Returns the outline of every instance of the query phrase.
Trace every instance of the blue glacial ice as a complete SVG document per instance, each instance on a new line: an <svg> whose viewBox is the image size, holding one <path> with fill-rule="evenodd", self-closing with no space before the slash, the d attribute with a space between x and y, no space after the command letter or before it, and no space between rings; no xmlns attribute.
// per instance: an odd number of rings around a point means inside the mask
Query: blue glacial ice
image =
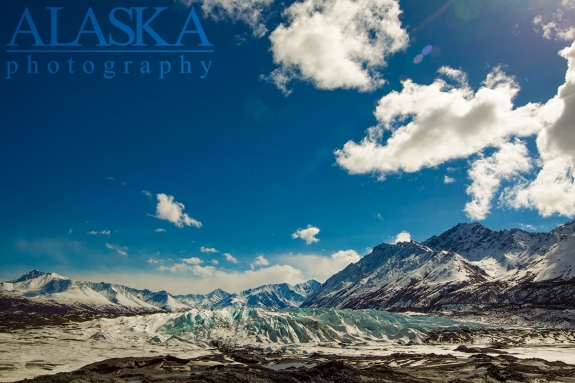
<svg viewBox="0 0 575 383"><path fill-rule="evenodd" d="M242 307L213 310L193 309L166 322L158 331L164 335L195 342L209 341L215 339L227 342L240 343L301 344L316 344L328 342L351 343L407 340L416 340L433 330L452 330L464 328L479 328L485 326L477 323L461 322L442 317L428 316L413 316L369 309L363 310L351 310L308 308L293 308L278 310Z"/></svg>

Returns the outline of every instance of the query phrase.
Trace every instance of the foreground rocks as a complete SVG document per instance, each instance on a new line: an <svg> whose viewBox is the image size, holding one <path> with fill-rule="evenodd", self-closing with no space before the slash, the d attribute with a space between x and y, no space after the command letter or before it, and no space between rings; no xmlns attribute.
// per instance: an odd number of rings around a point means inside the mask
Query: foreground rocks
<svg viewBox="0 0 575 383"><path fill-rule="evenodd" d="M504 354L493 356L483 353L471 354L468 358L460 359L450 355L396 353L388 356L341 356L316 353L309 356L288 356L278 353L266 353L261 350L232 349L220 348L219 353L192 359L181 359L170 355L141 358L131 358L111 359L91 364L73 372L40 376L26 382L44 383L70 383L107 382L120 383L171 382L278 382L282 383L317 382L478 382L575 382L575 366L559 362L549 362L539 359L520 359Z"/></svg>

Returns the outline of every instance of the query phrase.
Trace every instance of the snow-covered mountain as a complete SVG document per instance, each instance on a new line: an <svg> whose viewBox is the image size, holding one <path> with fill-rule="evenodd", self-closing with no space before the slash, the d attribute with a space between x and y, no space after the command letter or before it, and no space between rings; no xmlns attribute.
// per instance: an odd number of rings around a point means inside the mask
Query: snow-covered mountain
<svg viewBox="0 0 575 383"><path fill-rule="evenodd" d="M105 283L97 283L77 281L64 277L56 273L46 273L34 270L15 280L6 282L0 282L0 291L13 295L25 297L37 303L56 304L65 306L72 310L102 311L123 313L138 312L173 311L190 308L176 301L173 297L165 291L154 293L147 290L132 289L124 286Z"/></svg>
<svg viewBox="0 0 575 383"><path fill-rule="evenodd" d="M247 306L276 308L297 307L316 289L320 286L319 282L313 280L294 286L287 284L266 285L238 293L231 294L219 289L205 295L192 294L188 295L173 296L165 291L153 292L147 289L141 290L121 285L102 282L98 283L72 280L55 273L46 273L34 270L15 280L6 282L0 282L0 291L4 302L17 301L17 297L26 298L28 306L46 305L46 309L54 310L54 305L58 310L83 311L130 313L164 311L173 312L184 311L194 308L200 308L204 309ZM14 312L13 305L7 303L7 307Z"/></svg>
<svg viewBox="0 0 575 383"><path fill-rule="evenodd" d="M223 300L234 294L226 292L221 289L217 289L207 294L199 294L177 295L176 298L179 301L190 306L191 307L195 307L201 309L210 309Z"/></svg>
<svg viewBox="0 0 575 383"><path fill-rule="evenodd" d="M575 221L571 221L547 233L531 233L518 229L493 231L477 223L460 224L438 236L434 236L422 243L416 241L378 245L370 254L331 277L303 303L301 307L372 308L392 310L419 310L423 311L469 307L474 305L529 304L549 306L575 305L572 300L575 290Z"/></svg>
<svg viewBox="0 0 575 383"><path fill-rule="evenodd" d="M279 309L289 307L297 307L312 293L321 285L316 280L311 280L306 282L292 286L286 283L278 284L270 284L243 291L239 293L228 293L220 289L215 290L209 294L203 295L192 294L190 295L179 295L174 297L179 301L202 309L216 309L228 307L257 307L274 308Z"/></svg>

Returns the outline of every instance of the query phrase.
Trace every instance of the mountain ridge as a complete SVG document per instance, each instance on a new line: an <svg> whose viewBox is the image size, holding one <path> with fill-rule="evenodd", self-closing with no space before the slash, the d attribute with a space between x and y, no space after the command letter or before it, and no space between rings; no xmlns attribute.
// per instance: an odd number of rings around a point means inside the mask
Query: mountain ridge
<svg viewBox="0 0 575 383"><path fill-rule="evenodd" d="M394 244L383 244L376 246L370 254L331 277L304 302L300 307L372 308L396 311L432 311L481 305L507 304L512 305L530 304L559 305L569 304L569 296L575 293L575 219L546 233L530 233L520 229L493 231L478 223L461 223L422 242L413 241Z"/></svg>
<svg viewBox="0 0 575 383"><path fill-rule="evenodd" d="M62 276L56 273L48 273L35 269L12 281L0 282L0 292L5 303L11 300L21 302L13 305L5 304L7 310L14 311L18 305L34 308L39 311L45 310L52 311L55 306L60 311L82 311L128 313L148 313L160 311L172 312L185 311L196 308L221 308L230 306L267 307L276 308L297 307L313 289L319 287L319 282L312 280L293 286L285 283L265 285L231 294L219 289L205 295L195 294L184 296L174 296L164 290L156 292L145 289L137 289L122 285L105 282L76 281ZM226 303L221 301L227 299Z"/></svg>

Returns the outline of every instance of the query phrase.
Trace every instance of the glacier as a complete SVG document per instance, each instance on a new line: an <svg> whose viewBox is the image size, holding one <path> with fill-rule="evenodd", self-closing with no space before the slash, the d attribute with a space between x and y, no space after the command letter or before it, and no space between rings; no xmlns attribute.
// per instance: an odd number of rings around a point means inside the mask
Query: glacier
<svg viewBox="0 0 575 383"><path fill-rule="evenodd" d="M245 307L231 308L214 310L194 309L171 318L156 331L168 338L173 336L196 343L219 341L230 345L247 344L317 344L333 342L342 343L354 343L400 341L406 342L415 341L430 331L480 328L485 326L476 323L455 321L447 318L430 316L412 316L369 309L361 310L305 308L289 308L278 310Z"/></svg>

